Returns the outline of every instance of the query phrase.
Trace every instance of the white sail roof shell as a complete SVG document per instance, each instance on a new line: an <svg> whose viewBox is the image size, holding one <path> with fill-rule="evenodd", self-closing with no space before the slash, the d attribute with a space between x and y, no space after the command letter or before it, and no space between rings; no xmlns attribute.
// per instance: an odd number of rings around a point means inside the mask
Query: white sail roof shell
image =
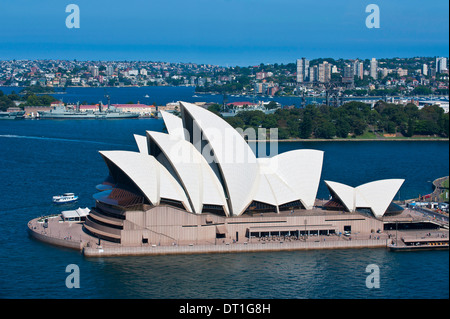
<svg viewBox="0 0 450 319"><path fill-rule="evenodd" d="M353 212L354 212L356 208L355 203L356 202L355 197L356 195L355 188L352 187L341 183L329 181L325 181L325 183L329 189L331 189L334 193L341 201L347 209L348 211Z"/></svg>
<svg viewBox="0 0 450 319"><path fill-rule="evenodd" d="M320 181L323 159L324 152L317 150L302 149L300 150L295 150L279 154L271 159L271 164L276 170L277 175L292 189L295 194L295 200L300 200L306 209L312 209L314 205Z"/></svg>
<svg viewBox="0 0 450 319"><path fill-rule="evenodd" d="M259 174L259 167L255 155L249 146L238 132L225 121L212 112L190 103L180 102L181 107L188 112L202 132L214 154L214 158L221 171L230 203L230 207L232 215L239 215L243 213L251 202L256 191Z"/></svg>
<svg viewBox="0 0 450 319"><path fill-rule="evenodd" d="M148 149L147 139L146 136L145 136L134 134L134 137L140 153L147 154L149 154Z"/></svg>
<svg viewBox="0 0 450 319"><path fill-rule="evenodd" d="M356 196L356 207L366 207L362 205L365 204L372 209L372 211L376 217L382 217L393 200L396 194L400 188L404 181L404 179L386 179L368 183L361 185L356 188L357 195Z"/></svg>
<svg viewBox="0 0 450 319"><path fill-rule="evenodd" d="M358 208L370 208L375 217L379 218L383 216L405 179L385 179L364 184L354 188L340 183L325 181L328 188L339 198L349 211L353 212Z"/></svg>
<svg viewBox="0 0 450 319"><path fill-rule="evenodd" d="M163 111L160 112L162 116L167 129L168 133L176 138L186 139L185 138L184 128L183 126L182 119L179 117L170 113Z"/></svg>
<svg viewBox="0 0 450 319"><path fill-rule="evenodd" d="M147 131L148 136L151 143L156 143L164 154L174 169L186 192L191 201L192 207L195 213L200 214L204 204L215 205L222 206L226 215L229 215L227 204L222 185L204 158L192 144L183 139L167 134L157 132Z"/></svg>
<svg viewBox="0 0 450 319"><path fill-rule="evenodd" d="M106 158L122 170L135 184L153 205L159 205L161 198L164 198L179 201L183 204L188 212L192 212L189 202L182 188L165 167L160 164L153 156L136 152L126 151L100 151L100 154Z"/></svg>
<svg viewBox="0 0 450 319"><path fill-rule="evenodd" d="M260 166L260 177L257 190L254 196L255 200L278 206L284 204L298 200L300 200L306 208L311 209L314 204L320 180L321 170L323 158L323 152L312 150L299 150L281 154L270 158L258 158L258 162Z"/></svg>

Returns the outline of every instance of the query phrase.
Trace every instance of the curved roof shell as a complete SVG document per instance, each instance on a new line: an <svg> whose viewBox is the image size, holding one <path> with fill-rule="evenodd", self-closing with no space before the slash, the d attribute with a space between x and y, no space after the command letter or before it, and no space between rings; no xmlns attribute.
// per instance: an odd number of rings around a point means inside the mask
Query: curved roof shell
<svg viewBox="0 0 450 319"><path fill-rule="evenodd" d="M284 204L298 200L302 203L305 208L310 209L314 206L315 199L319 185L323 160L323 151L311 150L304 149L292 151L280 154L271 158L258 158L258 162L260 167L260 176L257 191L254 196L255 200L278 206Z"/></svg>
<svg viewBox="0 0 450 319"><path fill-rule="evenodd" d="M149 139L150 143L156 143L164 154L172 167L177 177L187 194L194 212L198 214L202 212L203 206L205 204L222 206L226 215L229 215L226 200L221 183L220 182L206 161L193 145L183 139L177 138L171 135L157 132L147 131L147 135Z"/></svg>
<svg viewBox="0 0 450 319"><path fill-rule="evenodd" d="M185 194L183 189L165 167L162 165L152 156L136 152L126 151L99 151L102 156L110 161L120 169L125 174L129 177L153 205L159 205L162 198L173 200L181 202L188 212L192 212L189 202Z"/></svg>
<svg viewBox="0 0 450 319"><path fill-rule="evenodd" d="M147 139L146 136L145 136L134 134L134 137L140 153L145 154L149 154L148 149Z"/></svg>
<svg viewBox="0 0 450 319"><path fill-rule="evenodd" d="M378 218L382 217L388 208L404 181L404 179L385 179L364 184L354 188L350 186L336 182L326 181L325 182L330 191L339 198L349 211L353 212L358 208L370 208L374 216Z"/></svg>
<svg viewBox="0 0 450 319"><path fill-rule="evenodd" d="M182 112L187 112L194 123L192 124L193 128L198 127L201 131L202 138L207 142L206 146L202 147L201 151L207 160L215 162L219 169L226 193L230 202L230 210L232 215L239 215L243 213L253 200L253 196L257 188L257 183L259 176L259 166L256 160L256 157L252 150L239 133L225 121L213 113L207 110L190 103L180 102ZM196 136L195 131L189 132L192 137ZM194 140L193 145L201 142Z"/></svg>
<svg viewBox="0 0 450 319"><path fill-rule="evenodd" d="M178 138L185 139L185 135L183 123L181 118L168 112L162 111L160 112L162 116L167 129L168 133L176 138Z"/></svg>

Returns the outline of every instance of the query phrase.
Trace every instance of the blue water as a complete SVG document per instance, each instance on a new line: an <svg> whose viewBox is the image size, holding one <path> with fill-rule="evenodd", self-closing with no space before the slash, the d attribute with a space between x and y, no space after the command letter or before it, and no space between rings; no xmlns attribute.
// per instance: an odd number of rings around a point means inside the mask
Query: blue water
<svg viewBox="0 0 450 319"><path fill-rule="evenodd" d="M223 95L215 94L203 94L195 93L195 87L178 87L156 86L148 87L111 87L87 88L79 87L55 88L55 93L49 94L66 103L78 103L76 102L99 103L101 100L105 105L108 101L105 95L109 95L112 104L116 104L132 102L137 103L164 105L170 102L183 101L194 103L195 102L206 102L223 103ZM251 102L266 101L275 101L285 105L292 105L301 106L301 97L260 97L253 99L252 97L228 95L228 102L245 101ZM24 88L20 87L0 87L5 94L11 94L13 91L18 93ZM318 102L323 101L323 98L307 98L307 102Z"/></svg>
<svg viewBox="0 0 450 319"><path fill-rule="evenodd" d="M26 232L26 223L37 216L58 212L62 209L90 206L94 204L92 194L96 192L95 186L107 176L108 170L97 151L102 150L137 150L132 134L145 134L145 130L162 130L163 121L154 119L63 121L40 120L0 121L0 270L0 298L411 298L449 298L449 260L448 251L392 253L384 249L363 249L351 250L198 255L85 259L79 252L54 247L30 239ZM281 143L280 152L296 148L312 148L324 150L325 154L319 197L328 198L328 193L323 183L324 179L340 182L355 186L381 178L406 178L398 197L404 199L431 192L431 180L449 174L449 142L319 142ZM75 205L55 208L50 204L51 196L62 192L74 192L80 194L80 201ZM68 289L65 285L66 276L65 267L70 264L77 264L80 269L80 289ZM377 264L380 269L380 288L370 289L365 287L366 267L370 264Z"/></svg>

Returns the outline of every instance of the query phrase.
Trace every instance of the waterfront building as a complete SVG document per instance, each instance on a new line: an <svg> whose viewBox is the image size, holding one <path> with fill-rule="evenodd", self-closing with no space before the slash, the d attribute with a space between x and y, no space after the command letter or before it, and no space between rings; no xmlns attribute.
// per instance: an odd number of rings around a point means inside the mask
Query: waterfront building
<svg viewBox="0 0 450 319"><path fill-rule="evenodd" d="M109 176L97 188L100 192L94 195L95 203L82 227L91 236L126 246L155 245L189 245L200 243L213 245L220 241L246 242L256 237L277 236L327 235L341 233L347 230L369 233L373 230L383 230L382 217L400 185L396 179L370 183L352 190L348 187L338 187L330 182L332 194L336 194L350 214L342 215L331 203L323 206L325 210L318 208L316 197L320 180L324 152L316 150L305 149L290 151L270 157L258 158L244 136L220 117L205 109L190 103L179 102L180 117L161 111L168 134L148 130L145 136L134 135L139 151L100 151L109 171ZM371 208L371 214L360 214L358 207ZM347 199L357 198L355 204Z"/></svg>

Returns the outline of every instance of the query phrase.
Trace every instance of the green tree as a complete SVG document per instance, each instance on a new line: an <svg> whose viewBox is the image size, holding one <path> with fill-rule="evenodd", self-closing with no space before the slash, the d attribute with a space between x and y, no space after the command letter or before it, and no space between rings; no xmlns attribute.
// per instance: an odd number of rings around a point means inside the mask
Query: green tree
<svg viewBox="0 0 450 319"><path fill-rule="evenodd" d="M307 113L303 118L302 122L300 124L300 135L299 133L300 138L306 139L310 138L310 137L312 133L312 122L313 122L311 114Z"/></svg>
<svg viewBox="0 0 450 319"><path fill-rule="evenodd" d="M336 135L341 138L347 138L351 130L351 127L347 119L343 117L339 117L341 118L338 118L335 125L336 129Z"/></svg>
<svg viewBox="0 0 450 319"><path fill-rule="evenodd" d="M330 139L334 137L336 134L336 130L335 125L331 122L327 120L323 121L318 125L318 126L315 132L315 136L318 138Z"/></svg>

